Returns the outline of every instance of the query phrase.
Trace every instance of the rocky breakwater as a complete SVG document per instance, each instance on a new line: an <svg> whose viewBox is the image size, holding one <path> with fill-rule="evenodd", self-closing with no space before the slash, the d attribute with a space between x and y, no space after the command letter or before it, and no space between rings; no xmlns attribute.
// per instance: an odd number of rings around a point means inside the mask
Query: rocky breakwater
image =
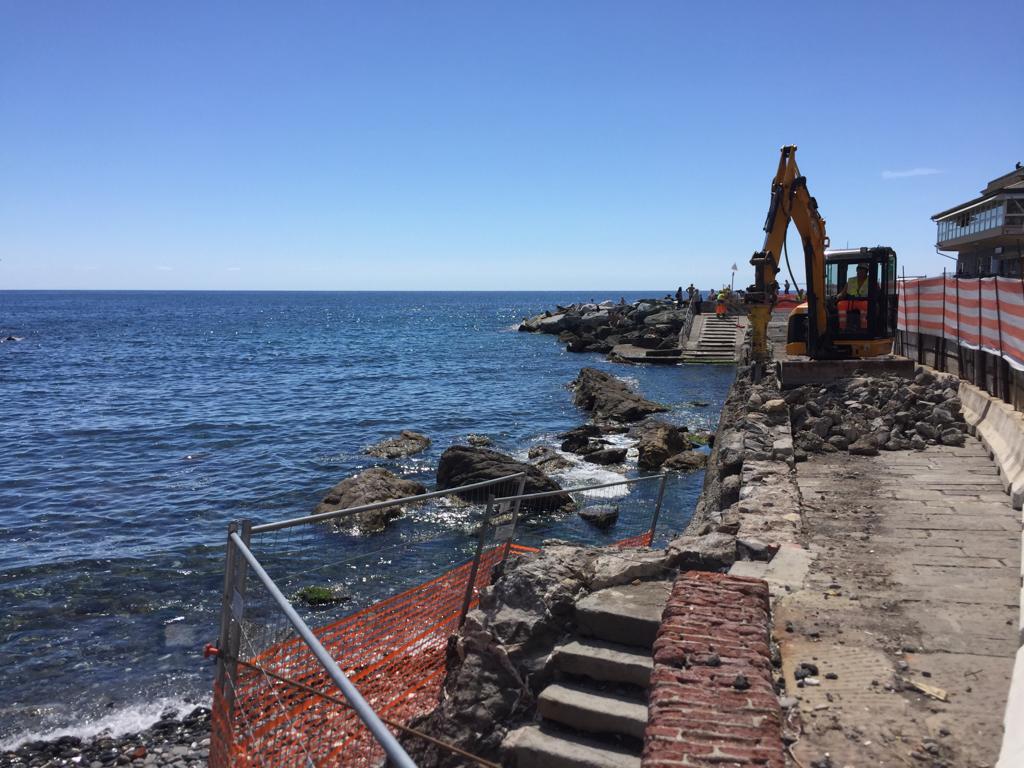
<svg viewBox="0 0 1024 768"><path fill-rule="evenodd" d="M568 351L608 353L617 345L626 344L646 349L671 349L679 346L679 334L689 313L686 307L678 308L673 300L645 299L628 304L610 302L573 304L524 319L518 331L557 335Z"/></svg>
<svg viewBox="0 0 1024 768"><path fill-rule="evenodd" d="M860 377L837 381L825 387L809 385L786 392L785 398L791 412L796 458L801 460L811 453L848 452L855 455L877 455L880 450L923 450L929 445L964 446L967 430L958 393L959 379L919 369L912 383L897 377Z"/></svg>

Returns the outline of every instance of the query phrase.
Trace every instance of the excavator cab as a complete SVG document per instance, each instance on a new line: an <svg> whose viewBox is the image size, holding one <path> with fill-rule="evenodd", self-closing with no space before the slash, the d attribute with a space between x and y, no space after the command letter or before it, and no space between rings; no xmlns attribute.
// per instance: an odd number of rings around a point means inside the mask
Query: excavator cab
<svg viewBox="0 0 1024 768"><path fill-rule="evenodd" d="M819 355L832 358L871 357L890 353L896 330L897 311L896 254L890 247L879 247L829 251L825 253L824 276L825 289L823 298L826 318L826 332L819 343ZM807 307L805 303L795 308L789 318L786 350L789 355L807 355L808 330Z"/></svg>

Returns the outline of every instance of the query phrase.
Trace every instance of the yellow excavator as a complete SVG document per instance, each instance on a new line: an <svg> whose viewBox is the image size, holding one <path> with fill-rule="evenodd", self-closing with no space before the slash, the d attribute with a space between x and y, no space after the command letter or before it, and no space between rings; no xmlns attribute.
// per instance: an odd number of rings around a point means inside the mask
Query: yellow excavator
<svg viewBox="0 0 1024 768"><path fill-rule="evenodd" d="M804 355L815 361L869 358L890 353L896 329L897 304L896 255L892 248L884 246L830 251L824 220L819 213L816 199L809 194L805 177L800 174L796 161L796 146L784 146L772 185L770 205L764 227L766 234L762 250L754 253L750 262L755 268L755 282L747 290L745 302L748 306L752 335L752 353L755 364L762 364L768 360L767 339L768 324L778 299L779 286L777 279L782 256L789 267L785 234L792 219L802 239L806 282L806 301L792 310L788 320L786 352L789 356Z"/></svg>

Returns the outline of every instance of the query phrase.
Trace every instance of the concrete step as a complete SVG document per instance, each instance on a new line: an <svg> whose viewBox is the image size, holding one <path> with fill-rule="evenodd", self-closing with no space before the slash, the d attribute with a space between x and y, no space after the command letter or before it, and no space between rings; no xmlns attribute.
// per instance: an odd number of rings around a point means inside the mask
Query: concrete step
<svg viewBox="0 0 1024 768"><path fill-rule="evenodd" d="M628 646L650 649L657 634L665 604L671 591L672 583L668 581L654 581L604 589L591 593L576 603L575 612L577 624L582 634L603 640Z"/></svg>
<svg viewBox="0 0 1024 768"><path fill-rule="evenodd" d="M579 731L603 734L617 734L642 740L647 725L648 709L646 702L624 696L596 690L582 685L562 683L549 685L542 691L537 700L537 712L547 721L555 722Z"/></svg>
<svg viewBox="0 0 1024 768"><path fill-rule="evenodd" d="M502 753L513 756L512 765L516 768L640 768L641 762L640 757L629 751L573 734L556 733L552 730L533 725L520 728L508 734L502 744Z"/></svg>
<svg viewBox="0 0 1024 768"><path fill-rule="evenodd" d="M630 684L644 688L648 688L653 665L653 660L649 652L617 644L592 639L582 638L555 647L553 660L556 668L572 675L584 676L597 681Z"/></svg>

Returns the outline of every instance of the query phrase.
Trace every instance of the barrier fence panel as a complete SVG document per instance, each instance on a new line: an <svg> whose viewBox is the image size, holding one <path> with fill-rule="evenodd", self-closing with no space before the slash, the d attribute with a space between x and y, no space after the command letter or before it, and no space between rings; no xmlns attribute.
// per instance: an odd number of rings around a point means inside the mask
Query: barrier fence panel
<svg viewBox="0 0 1024 768"><path fill-rule="evenodd" d="M487 551L477 562L474 532L487 522L490 497L517 493L524 484L521 476L335 513L251 527L251 548L284 596L296 606L322 645L381 718L399 725L434 708L442 682L447 639L459 626L468 593L471 607L502 551ZM224 615L219 652L223 655L215 689L210 765L375 765L385 757L383 749L352 709L341 702L338 688L267 589L229 546ZM400 542L384 546L368 531L401 508Z"/></svg>
<svg viewBox="0 0 1024 768"><path fill-rule="evenodd" d="M954 276L940 276L903 282L903 298L899 306L899 330L910 333L927 334L954 341L964 347L987 352L999 356L1016 370L1024 370L1024 283L1017 279L997 277L981 278L958 278Z"/></svg>

